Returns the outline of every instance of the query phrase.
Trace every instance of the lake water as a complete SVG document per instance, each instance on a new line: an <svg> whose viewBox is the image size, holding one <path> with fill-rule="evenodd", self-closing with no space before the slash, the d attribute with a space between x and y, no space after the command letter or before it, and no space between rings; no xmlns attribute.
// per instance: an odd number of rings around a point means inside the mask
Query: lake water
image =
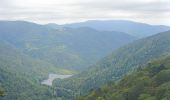
<svg viewBox="0 0 170 100"><path fill-rule="evenodd" d="M49 74L49 76L47 80L44 80L40 83L42 84L50 86L52 86L53 81L56 79L63 79L71 77L73 75L67 75L53 74Z"/></svg>

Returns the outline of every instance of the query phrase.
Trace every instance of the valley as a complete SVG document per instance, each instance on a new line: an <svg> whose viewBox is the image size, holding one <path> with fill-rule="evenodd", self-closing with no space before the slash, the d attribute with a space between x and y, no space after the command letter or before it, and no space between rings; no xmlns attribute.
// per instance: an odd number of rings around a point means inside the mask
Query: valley
<svg viewBox="0 0 170 100"><path fill-rule="evenodd" d="M145 65L151 61L162 57L170 54L170 32L168 31L166 32L158 33L158 34L138 40L123 47L118 49L113 52L108 56L107 56L100 61L95 64L88 69L79 74L74 76L74 77L63 80L56 82L56 87L66 87L76 92L82 92L80 93L85 94L92 90L97 88L95 87L99 87L107 83L120 80L121 78L134 71L139 67L145 66Z"/></svg>
<svg viewBox="0 0 170 100"><path fill-rule="evenodd" d="M0 100L170 100L170 0L0 0Z"/></svg>
<svg viewBox="0 0 170 100"><path fill-rule="evenodd" d="M60 25L54 24L45 24L45 25L24 21L0 21L0 100L59 100L133 100L148 100L144 98L153 98L153 100L167 100L169 91L165 89L169 89L169 82L170 80L168 76L169 65L170 45L170 27L166 26L152 25L136 22L122 20L112 21L90 21L78 23ZM158 90L152 91L151 89L155 88ZM121 29L115 25L122 26ZM129 83L134 80L133 84ZM134 26L136 30L132 30ZM103 27L103 25L107 26L109 27ZM162 94L159 92L164 91ZM163 81L159 78L163 78ZM138 89L143 91L137 91Z"/></svg>

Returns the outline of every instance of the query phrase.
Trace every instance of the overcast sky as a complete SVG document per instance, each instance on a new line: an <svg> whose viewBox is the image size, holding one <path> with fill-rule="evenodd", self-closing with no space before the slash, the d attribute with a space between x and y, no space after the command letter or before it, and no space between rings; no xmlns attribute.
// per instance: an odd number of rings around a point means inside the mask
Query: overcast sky
<svg viewBox="0 0 170 100"><path fill-rule="evenodd" d="M118 20L116 19L132 20L140 22L145 22L151 24L159 24L170 25L170 0L0 0L0 20L22 20L31 21L39 23L57 23L59 24L76 22L90 20Z"/></svg>

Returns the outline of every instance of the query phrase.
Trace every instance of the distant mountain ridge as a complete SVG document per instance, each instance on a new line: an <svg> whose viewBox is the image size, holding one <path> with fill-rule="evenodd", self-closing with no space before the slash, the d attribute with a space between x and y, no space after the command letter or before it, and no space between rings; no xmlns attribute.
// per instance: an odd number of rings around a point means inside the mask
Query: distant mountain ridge
<svg viewBox="0 0 170 100"><path fill-rule="evenodd" d="M62 26L75 28L80 27L90 27L97 30L104 31L115 31L124 32L134 36L139 37L139 38L153 35L157 33L166 31L170 30L170 26L160 25L151 25L143 23L131 21L125 20L90 20L88 21L76 23L68 24L66 24Z"/></svg>
<svg viewBox="0 0 170 100"><path fill-rule="evenodd" d="M148 63L148 61L170 54L170 31L166 31L166 30L169 30L169 26L157 26L140 23L133 22L129 21L110 21L103 23L103 21L88 21L87 26L83 23L64 25L56 25L54 24L42 25L30 22L22 21L0 21L0 84L8 95L3 99L7 100L11 99L18 100L30 99L37 100L46 100L56 95L53 91L58 92L57 96L61 97L67 95L64 99L68 97L70 99L74 98L74 96L88 93L91 90L98 88L104 84L121 79L124 76ZM86 69L86 70L70 78L56 81L52 84L56 85L52 88L48 88L41 85L40 84L43 79L48 76L49 73L71 73L70 69L77 70L77 71L81 70ZM19 91L13 95L10 94L10 90L12 92ZM149 36L149 37L137 40L139 38ZM162 32L160 31L165 31L167 32ZM156 34L158 32L162 33ZM41 90L37 91L36 89ZM105 57L102 59L100 58Z"/></svg>
<svg viewBox="0 0 170 100"><path fill-rule="evenodd" d="M55 29L56 28L49 27L46 25L41 25L29 22L21 21L0 21L0 38L6 41L7 41L23 51L25 53L35 58L47 61L49 63L53 64L62 68L66 68L79 70L95 62L109 53L113 50L119 47L131 42L137 38L122 32L108 31L98 31L94 29L86 27L82 28L83 27L74 29L67 27Z"/></svg>

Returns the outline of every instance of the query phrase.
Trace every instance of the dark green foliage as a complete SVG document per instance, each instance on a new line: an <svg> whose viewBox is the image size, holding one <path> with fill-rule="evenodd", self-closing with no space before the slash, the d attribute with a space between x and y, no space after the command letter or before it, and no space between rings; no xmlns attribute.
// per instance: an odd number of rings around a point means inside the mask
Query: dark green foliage
<svg viewBox="0 0 170 100"><path fill-rule="evenodd" d="M59 68L77 69L76 70L85 68L85 66L95 63L99 59L109 53L109 52L134 40L135 38L126 34L119 32L97 31L90 28L79 28L75 29L69 28L63 28L55 29L41 25L37 25L37 24L19 21L9 22L2 21L0 24L0 45L0 83L5 91L5 96L0 98L7 100L46 100L54 98L62 99L66 100L69 99L73 100L77 96L87 94L90 90L92 93L86 96L87 100L135 100L150 99L152 100L165 98L165 100L169 98L169 86L167 86L170 78L169 76L170 72L165 63L150 63L149 69L143 70L141 66L145 65L149 60L169 54L170 50L170 36L169 32L162 33L157 35L140 40L118 49L109 56L106 57L85 71L68 79L56 81L55 87L49 88L41 85L40 82L51 73L66 73L71 71L64 70ZM112 84L112 80L117 80L134 70L138 70L138 73L126 77L117 84ZM110 84L98 89L97 88L110 81ZM85 98L83 97L79 97L80 100ZM96 92L92 90L97 89ZM149 89L145 88L149 86Z"/></svg>
<svg viewBox="0 0 170 100"><path fill-rule="evenodd" d="M4 90L0 87L0 97L6 96L5 95Z"/></svg>
<svg viewBox="0 0 170 100"><path fill-rule="evenodd" d="M112 81L121 79L123 76L135 70L139 70L143 67L140 67L146 64L150 61L157 58L170 54L170 31L167 32L159 33L159 34L146 38L138 40L113 52L112 54L106 57L93 66L89 69L71 78L63 80L60 82L56 82L56 86L59 87L64 87L71 90L75 91L79 94L85 94L92 89L97 89L95 88L99 87L104 84ZM161 70L166 65L160 65L155 70L155 66L151 72L150 70L151 76L153 76ZM138 84L138 87L143 87L142 86L147 83L140 83L142 84ZM163 75L160 71L160 75L154 78L158 78L165 75ZM167 75L167 79L161 80L163 82L170 78ZM166 76L169 72L170 71L166 71ZM137 93L134 95L136 95L140 94L138 92L134 92ZM132 93L129 95L133 95L133 91ZM137 87L134 87L134 89L138 88ZM130 80L129 85L131 82ZM136 91L135 90L131 90L134 91Z"/></svg>
<svg viewBox="0 0 170 100"><path fill-rule="evenodd" d="M47 61L38 60L40 59L35 59L29 56L24 54L18 49L6 42L0 40L0 68L6 70L7 70L16 74L17 75L22 75L26 77L31 77L36 80L39 81L48 76L49 72L54 73L62 73L62 70L51 64L46 62Z"/></svg>
<svg viewBox="0 0 170 100"><path fill-rule="evenodd" d="M0 78L0 82L2 86L5 90L5 95L2 97L0 97L0 99L5 100L47 100L51 97L52 99L53 95L52 97L52 91L46 87L44 86L42 86L33 80L31 78L20 75L17 75L12 72L10 72L1 68L0 67L0 71L1 75Z"/></svg>
<svg viewBox="0 0 170 100"><path fill-rule="evenodd" d="M64 73L69 74L73 72L66 70L62 68L78 70L83 69L84 67L93 63L113 50L134 40L135 37L119 32L105 32L107 31L102 32L98 31L88 28L81 28L75 29L67 28L55 29L42 25L38 25L38 24L21 21L0 21L0 82L6 91L5 91L7 95L2 99L9 100L7 99L18 100L28 100L32 99L37 100L48 99L46 98L51 97L52 91L46 87L40 85L41 81L47 77L49 73L60 73L60 74ZM64 97L60 94L67 94L66 98L74 98L73 93L69 91L60 89L56 96L60 97Z"/></svg>
<svg viewBox="0 0 170 100"><path fill-rule="evenodd" d="M159 60L151 62L151 63L146 66L142 69L129 75L128 75L121 80L115 84L113 82L113 85L111 84L106 85L98 89L93 91L87 95L86 96L78 97L77 96L77 100L119 100L169 100L170 98L170 77L169 79L170 73L170 55L169 57L163 58Z"/></svg>
<svg viewBox="0 0 170 100"><path fill-rule="evenodd" d="M170 80L170 69L168 69L166 70L161 71L155 76L155 80L156 80L158 84L161 84Z"/></svg>
<svg viewBox="0 0 170 100"><path fill-rule="evenodd" d="M2 41L0 41L0 86L2 86L3 87L5 91L5 95L2 94L2 92L0 92L4 97L1 97L0 100L47 100L51 97L52 99L53 95L51 94L53 94L52 90L46 87L41 85L41 81L48 76L49 73L64 73L63 70L60 69L44 61L43 61L36 59L31 58L31 57L24 54L13 46L6 42Z"/></svg>

